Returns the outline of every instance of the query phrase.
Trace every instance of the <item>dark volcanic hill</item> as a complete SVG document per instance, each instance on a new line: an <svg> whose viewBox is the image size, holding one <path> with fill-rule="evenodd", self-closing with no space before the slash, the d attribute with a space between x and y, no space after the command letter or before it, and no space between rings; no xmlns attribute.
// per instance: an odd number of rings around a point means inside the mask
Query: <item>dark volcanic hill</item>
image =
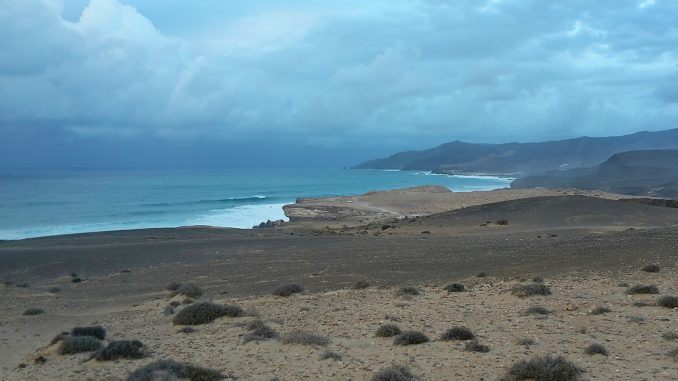
<svg viewBox="0 0 678 381"><path fill-rule="evenodd" d="M454 174L489 174L523 176L553 170L596 166L616 153L635 150L666 149L678 149L678 129L656 132L640 132L625 136L593 138L586 137L557 141L533 143L477 144L457 141L444 144L429 150L401 152L384 159L372 160L352 167L356 169L381 169L422 170Z"/></svg>
<svg viewBox="0 0 678 381"><path fill-rule="evenodd" d="M549 188L572 187L583 189L597 189L617 193L674 198L678 198L678 150L642 150L615 154L602 164L594 167L546 172L517 179L511 184L511 188L524 188L545 187Z"/></svg>

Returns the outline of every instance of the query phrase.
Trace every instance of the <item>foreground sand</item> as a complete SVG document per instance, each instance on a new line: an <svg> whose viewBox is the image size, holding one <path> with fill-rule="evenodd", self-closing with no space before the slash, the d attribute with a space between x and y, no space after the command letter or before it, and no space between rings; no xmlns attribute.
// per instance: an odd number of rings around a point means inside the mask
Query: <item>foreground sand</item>
<svg viewBox="0 0 678 381"><path fill-rule="evenodd" d="M667 268L658 273L631 272L625 273L579 273L545 280L553 295L521 298L511 295L510 288L522 280L489 277L464 279L468 292L448 293L436 285L419 285L423 294L409 298L397 297L394 288L343 289L327 292L296 295L287 298L272 296L237 298L216 298L217 302L236 304L256 313L281 334L301 329L328 337L332 341L326 347L285 344L275 340L243 343L243 335L248 331L241 325L255 318L221 318L209 324L196 326L196 333L180 333L163 311L170 301L166 291L159 290L147 296L147 301L134 306L107 307L104 300L97 308L75 312L69 317L72 324L100 324L107 328L111 339L140 339L152 353L148 359L110 362L85 361L88 354L65 356L55 354L55 347L37 349L50 341L50 335L22 337L36 349L22 359L27 368L17 368L17 364L4 364L4 379L77 379L110 380L124 379L133 370L156 359L174 359L217 369L243 380L269 380L276 376L281 380L319 379L336 380L365 380L381 368L393 363L407 365L417 375L426 380L494 380L503 375L513 362L532 356L551 353L564 356L586 370L585 376L592 380L669 380L678 378L678 364L665 354L678 346L678 342L662 339L664 332L678 332L678 311L652 305L657 296L626 296L620 282L657 284L663 294L678 294L675 270ZM403 329L421 330L434 340L430 343L408 346L395 346L392 339L374 337L374 331L383 322L395 323ZM490 347L490 353L465 352L463 342L438 341L438 337L444 330L457 325L466 326L474 332L482 343ZM46 324L52 317L48 314L34 317L10 317L4 323L4 328ZM584 354L584 348L594 342L604 344L610 356ZM523 316L524 309L538 304L554 312L546 316ZM319 359L326 349L341 354L341 361ZM612 311L601 315L589 315L596 306L607 306ZM536 340L535 346L517 345L517 340L524 337ZM53 326L53 334L70 326L64 318L59 326ZM34 358L42 355L48 360L43 364L34 364ZM650 305L639 307L632 303L641 301Z"/></svg>

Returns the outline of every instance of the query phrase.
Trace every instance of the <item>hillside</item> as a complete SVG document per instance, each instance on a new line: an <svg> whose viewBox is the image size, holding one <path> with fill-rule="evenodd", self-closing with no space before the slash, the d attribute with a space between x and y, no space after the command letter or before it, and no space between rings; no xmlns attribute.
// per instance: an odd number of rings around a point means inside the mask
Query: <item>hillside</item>
<svg viewBox="0 0 678 381"><path fill-rule="evenodd" d="M522 176L553 170L595 166L617 153L626 151L660 149L678 149L678 129L656 132L640 132L629 135L613 137L581 137L573 139L535 143L476 144L457 141L444 144L429 150L401 152L387 158L368 161L355 166L354 169L381 169L422 170L454 174L488 174Z"/></svg>
<svg viewBox="0 0 678 381"><path fill-rule="evenodd" d="M617 193L674 198L678 198L678 150L643 150L619 153L614 155L603 163L595 167L556 171L551 171L517 179L511 184L511 188L528 188L543 187L547 188L574 187L582 189L594 189Z"/></svg>

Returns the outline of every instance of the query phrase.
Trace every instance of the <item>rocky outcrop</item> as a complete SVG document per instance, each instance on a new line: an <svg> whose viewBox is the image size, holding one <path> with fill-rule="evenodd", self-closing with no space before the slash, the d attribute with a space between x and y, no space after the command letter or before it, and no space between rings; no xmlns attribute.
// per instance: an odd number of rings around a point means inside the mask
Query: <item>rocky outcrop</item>
<svg viewBox="0 0 678 381"><path fill-rule="evenodd" d="M253 229L264 229L277 227L282 226L285 222L285 221L281 219L273 221L269 220L265 221L267 222L262 222L258 225L253 226Z"/></svg>

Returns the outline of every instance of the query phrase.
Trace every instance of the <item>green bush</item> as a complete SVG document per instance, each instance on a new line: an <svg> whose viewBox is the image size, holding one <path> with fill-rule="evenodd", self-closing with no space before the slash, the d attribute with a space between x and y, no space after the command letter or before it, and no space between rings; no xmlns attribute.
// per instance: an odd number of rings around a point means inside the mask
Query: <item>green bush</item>
<svg viewBox="0 0 678 381"><path fill-rule="evenodd" d="M273 291L273 294L277 296L286 297L290 296L297 293L301 293L305 290L304 289L301 285L297 284L286 284L280 286Z"/></svg>
<svg viewBox="0 0 678 381"><path fill-rule="evenodd" d="M378 337L392 337L397 335L401 333L401 330L397 325L388 323L386 324L382 324L377 330L375 334Z"/></svg>
<svg viewBox="0 0 678 381"><path fill-rule="evenodd" d="M206 324L211 322L218 318L226 316L229 317L237 317L244 316L244 312L241 307L230 305L220 305L208 302L202 302L189 305L174 316L173 321L173 325L195 325Z"/></svg>
<svg viewBox="0 0 678 381"><path fill-rule="evenodd" d="M26 309L22 314L24 316L34 316L43 314L46 312L42 309L38 308L28 308L30 309Z"/></svg>
<svg viewBox="0 0 678 381"><path fill-rule="evenodd" d="M661 296L657 301L657 305L662 307L671 308L678 308L678 297L676 296Z"/></svg>
<svg viewBox="0 0 678 381"><path fill-rule="evenodd" d="M430 339L423 333L419 331L405 331L395 336L394 343L396 345L404 346L409 345L413 345L422 344L430 341Z"/></svg>
<svg viewBox="0 0 678 381"><path fill-rule="evenodd" d="M74 327L71 331L71 336L89 336L97 338L101 340L104 340L106 336L106 331L103 327L99 325L100 326L96 326Z"/></svg>
<svg viewBox="0 0 678 381"><path fill-rule="evenodd" d="M404 295L415 296L420 295L420 291L416 287L410 286L404 286L400 288L399 289L397 293L398 296L406 296Z"/></svg>
<svg viewBox="0 0 678 381"><path fill-rule="evenodd" d="M138 359L146 357L148 355L143 350L144 344L137 340L130 341L126 340L121 340L119 341L111 341L106 347L95 352L93 357L98 361L111 361L121 359Z"/></svg>
<svg viewBox="0 0 678 381"><path fill-rule="evenodd" d="M464 292L465 290L465 288L463 284L456 283L452 283L447 285L443 288L443 289L449 292Z"/></svg>
<svg viewBox="0 0 678 381"><path fill-rule="evenodd" d="M590 312L590 315L601 315L612 311L607 307L605 306L599 306L595 308Z"/></svg>
<svg viewBox="0 0 678 381"><path fill-rule="evenodd" d="M652 273L656 273L660 271L660 268L658 264L649 264L641 268L642 271Z"/></svg>
<svg viewBox="0 0 678 381"><path fill-rule="evenodd" d="M516 285L511 289L511 293L516 296L521 298L536 295L550 295L551 291L549 287L542 284L534 283L527 285Z"/></svg>
<svg viewBox="0 0 678 381"><path fill-rule="evenodd" d="M516 344L520 345L529 346L536 344L536 343L533 339L525 337L521 338L519 338L516 342Z"/></svg>
<svg viewBox="0 0 678 381"><path fill-rule="evenodd" d="M504 381L512 381L525 380L529 379L539 381L577 381L581 379L580 377L583 370L561 356L556 357L549 355L542 357L535 357L529 360L524 360L514 364L507 373L501 380Z"/></svg>
<svg viewBox="0 0 678 381"><path fill-rule="evenodd" d="M459 340L474 340L475 336L470 329L462 326L458 326L449 329L442 334L440 339L444 341Z"/></svg>
<svg viewBox="0 0 678 381"><path fill-rule="evenodd" d="M551 314L551 311L541 306L532 306L523 311L524 316L525 315L546 315Z"/></svg>
<svg viewBox="0 0 678 381"><path fill-rule="evenodd" d="M166 288L171 292L170 296L183 295L190 298L199 298L203 293L202 289L197 286L197 285L189 283L185 284L176 282L173 282Z"/></svg>
<svg viewBox="0 0 678 381"><path fill-rule="evenodd" d="M100 340L94 337L88 336L67 336L63 338L63 339L59 348L58 352L63 355L80 353L83 352L90 352L98 350L103 346Z"/></svg>
<svg viewBox="0 0 678 381"><path fill-rule="evenodd" d="M278 337L277 332L272 328L260 321L261 320L256 320L250 323L249 328L250 332L243 337L243 340L245 343L251 341L259 341L273 339Z"/></svg>
<svg viewBox="0 0 678 381"><path fill-rule="evenodd" d="M464 349L466 351L475 352L486 353L490 351L489 347L486 345L481 344L477 341L476 340L473 340L466 342Z"/></svg>
<svg viewBox="0 0 678 381"><path fill-rule="evenodd" d="M398 365L393 365L393 366L381 369L375 374L373 376L369 381L416 381L418 380L410 371L407 367Z"/></svg>
<svg viewBox="0 0 678 381"><path fill-rule="evenodd" d="M304 331L294 331L289 333L282 336L281 341L284 344L316 345L321 346L328 345L330 341L329 338L325 337L312 333Z"/></svg>
<svg viewBox="0 0 678 381"><path fill-rule="evenodd" d="M626 290L626 294L632 295L633 294L658 294L660 293L658 287L655 285L634 285Z"/></svg>
<svg viewBox="0 0 678 381"><path fill-rule="evenodd" d="M331 359L336 361L340 361L342 358L343 357L339 354L335 352L331 351L326 351L321 354L320 359L323 360Z"/></svg>
<svg viewBox="0 0 678 381"><path fill-rule="evenodd" d="M593 343L586 347L584 351L584 352L589 355L600 354L606 356L608 356L608 352L604 346L598 343Z"/></svg>
<svg viewBox="0 0 678 381"><path fill-rule="evenodd" d="M168 381L178 379L186 379L190 381L218 381L227 378L223 374L215 370L178 363L172 360L161 360L149 364L143 367L138 369L128 376L127 381L152 381L159 380Z"/></svg>

